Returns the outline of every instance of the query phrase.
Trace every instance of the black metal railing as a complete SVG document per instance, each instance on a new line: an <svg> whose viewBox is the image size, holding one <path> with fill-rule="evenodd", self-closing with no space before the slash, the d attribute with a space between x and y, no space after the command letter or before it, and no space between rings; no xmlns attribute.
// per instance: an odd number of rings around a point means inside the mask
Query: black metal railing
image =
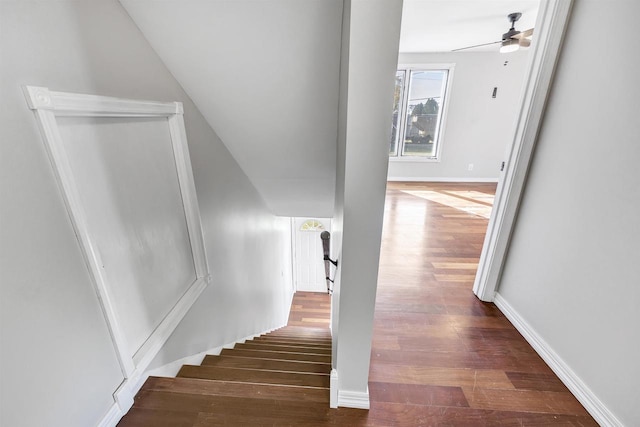
<svg viewBox="0 0 640 427"><path fill-rule="evenodd" d="M327 291L330 295L333 291L332 285L335 281L330 278L330 263L337 267L339 261L330 259L330 234L328 231L324 231L319 235L322 241L323 251L323 258L325 265L325 276L327 284Z"/></svg>

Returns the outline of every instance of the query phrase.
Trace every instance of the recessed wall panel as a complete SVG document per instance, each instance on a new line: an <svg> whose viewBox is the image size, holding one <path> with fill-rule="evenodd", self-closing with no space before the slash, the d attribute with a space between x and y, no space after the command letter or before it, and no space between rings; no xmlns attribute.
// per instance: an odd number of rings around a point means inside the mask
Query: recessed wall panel
<svg viewBox="0 0 640 427"><path fill-rule="evenodd" d="M109 295L132 357L196 278L191 248L173 153L167 118L106 118L58 117L58 123L64 147L85 214L91 240L100 257Z"/></svg>

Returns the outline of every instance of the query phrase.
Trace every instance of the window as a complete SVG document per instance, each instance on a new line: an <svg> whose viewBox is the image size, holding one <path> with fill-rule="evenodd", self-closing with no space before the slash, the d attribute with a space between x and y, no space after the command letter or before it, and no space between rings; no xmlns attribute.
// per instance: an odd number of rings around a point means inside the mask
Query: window
<svg viewBox="0 0 640 427"><path fill-rule="evenodd" d="M446 98L448 83L452 67L448 66L439 68L401 69L397 71L395 81L394 107L389 155L393 158L409 157L436 160L439 156L441 141L443 117L446 104Z"/></svg>
<svg viewBox="0 0 640 427"><path fill-rule="evenodd" d="M321 231L325 230L325 228L323 224L319 221L314 219L308 219L301 225L300 230L301 231Z"/></svg>

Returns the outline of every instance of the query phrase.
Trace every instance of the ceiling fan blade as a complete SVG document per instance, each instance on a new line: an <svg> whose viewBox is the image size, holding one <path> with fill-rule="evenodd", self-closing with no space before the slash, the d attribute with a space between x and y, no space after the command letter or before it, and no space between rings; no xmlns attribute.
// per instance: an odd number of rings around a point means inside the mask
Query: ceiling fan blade
<svg viewBox="0 0 640 427"><path fill-rule="evenodd" d="M521 40L529 37L533 34L534 28L530 28L530 29L523 31L513 36L512 37L512 38L516 38Z"/></svg>
<svg viewBox="0 0 640 427"><path fill-rule="evenodd" d="M519 40L519 45L522 47L529 47L531 43L530 39L524 38L523 38Z"/></svg>
<svg viewBox="0 0 640 427"><path fill-rule="evenodd" d="M453 49L452 52L465 50L479 47L491 45L503 42L501 41L497 41L493 42L481 44L470 46L465 47L461 48Z"/></svg>

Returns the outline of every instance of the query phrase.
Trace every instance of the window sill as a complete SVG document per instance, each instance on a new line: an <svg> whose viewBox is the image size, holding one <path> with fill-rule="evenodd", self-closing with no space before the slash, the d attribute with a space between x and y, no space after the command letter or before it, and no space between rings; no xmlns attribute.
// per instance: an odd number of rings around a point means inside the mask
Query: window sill
<svg viewBox="0 0 640 427"><path fill-rule="evenodd" d="M401 163L405 162L426 163L438 163L441 161L440 158L431 158L416 156L390 156L389 159L390 162L396 162Z"/></svg>

